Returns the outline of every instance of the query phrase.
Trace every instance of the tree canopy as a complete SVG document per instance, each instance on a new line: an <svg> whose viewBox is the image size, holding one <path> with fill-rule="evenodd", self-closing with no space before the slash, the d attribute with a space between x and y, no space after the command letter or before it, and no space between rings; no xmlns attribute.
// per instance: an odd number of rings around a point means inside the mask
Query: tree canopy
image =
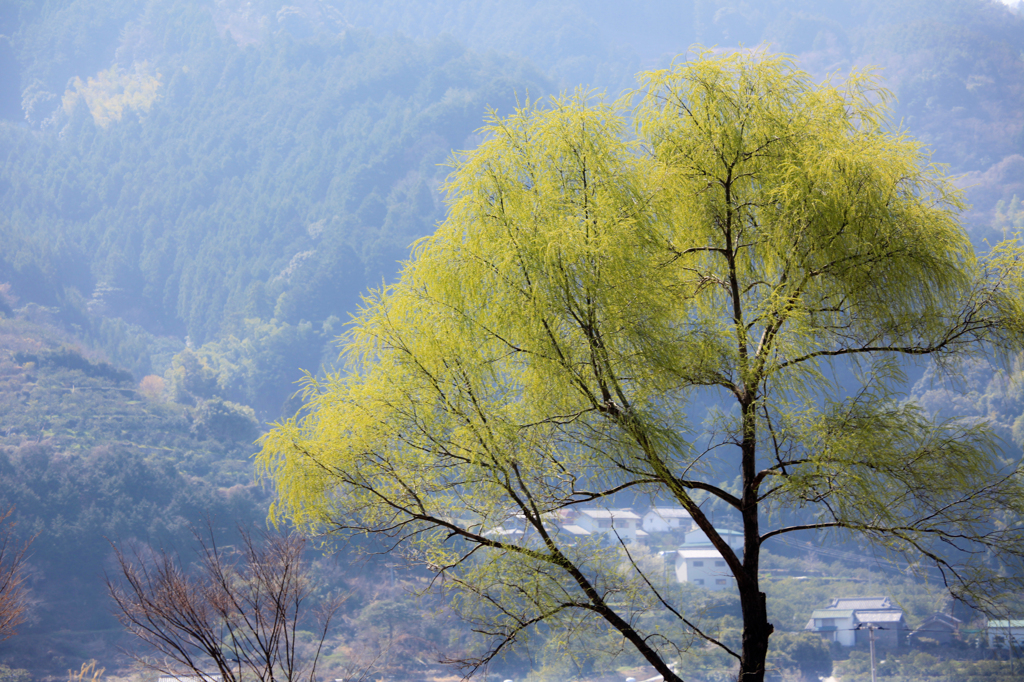
<svg viewBox="0 0 1024 682"><path fill-rule="evenodd" d="M941 568L949 586L966 599L1021 580L1023 493L1016 464L1003 464L985 424L937 420L899 396L908 359L929 357L950 373L973 354L1015 354L1024 342L1024 277L1015 241L977 256L959 223L960 197L920 144L887 126L887 96L866 73L819 86L782 56L706 54L666 70L640 74L640 88L624 101L607 105L582 92L488 121L482 146L457 158L447 186L450 213L434 235L419 242L398 283L373 292L343 340L344 370L321 379L308 377L304 410L268 434L258 461L279 490L275 513L321 533L376 532L437 571L456 608L490 639L477 664L540 627L566 633L610 626L668 680L681 679L670 662L694 642L719 647L737 659L740 679L761 681L771 631L758 574L760 547L773 536L800 531L850 532ZM623 539L612 546L560 531L567 512L584 507L614 507L627 498L682 505L722 556L739 592L744 627L738 643L704 632L684 599ZM742 531L742 551L734 550L720 532L725 525ZM711 522L710 501L730 510ZM694 414L715 404L704 423Z"/></svg>

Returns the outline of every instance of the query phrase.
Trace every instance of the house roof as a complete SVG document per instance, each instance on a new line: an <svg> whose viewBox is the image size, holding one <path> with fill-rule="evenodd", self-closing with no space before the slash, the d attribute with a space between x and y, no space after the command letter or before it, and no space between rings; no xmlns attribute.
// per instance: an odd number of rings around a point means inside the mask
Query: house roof
<svg viewBox="0 0 1024 682"><path fill-rule="evenodd" d="M677 553L680 558L687 559L722 559L722 555L715 549L710 549L699 548L695 549L681 549L677 550Z"/></svg>
<svg viewBox="0 0 1024 682"><path fill-rule="evenodd" d="M811 617L812 619L843 618L852 618L854 614L853 610L822 609L813 611Z"/></svg>
<svg viewBox="0 0 1024 682"><path fill-rule="evenodd" d="M927 636L932 633L951 633L958 630L958 625L945 621L936 619L936 620L929 619L924 621L914 630L909 634L912 636Z"/></svg>
<svg viewBox="0 0 1024 682"><path fill-rule="evenodd" d="M714 545L704 532L699 529L694 529L686 533L684 537L683 546L688 547L713 547ZM741 544L743 538L743 534L737 531L731 530L716 529L721 538L729 545L735 549Z"/></svg>
<svg viewBox="0 0 1024 682"><path fill-rule="evenodd" d="M898 622L903 619L903 613L899 610L856 610L855 613L857 620L863 623Z"/></svg>
<svg viewBox="0 0 1024 682"><path fill-rule="evenodd" d="M989 620L987 623L987 627L991 629L1004 628L1024 628L1024 620L1018 619L1013 619L1011 620Z"/></svg>
<svg viewBox="0 0 1024 682"><path fill-rule="evenodd" d="M716 532L722 537L739 536L743 536L743 533L739 531L728 529L723 529L715 528ZM696 528L689 531L684 535L688 536L698 534L706 535L702 529Z"/></svg>
<svg viewBox="0 0 1024 682"><path fill-rule="evenodd" d="M633 519L638 520L642 518L630 510L617 510L595 509L581 509L580 513L595 519Z"/></svg>
<svg viewBox="0 0 1024 682"><path fill-rule="evenodd" d="M664 519L675 518L691 518L690 513L681 508L667 508L653 507L648 512L656 515Z"/></svg>
<svg viewBox="0 0 1024 682"><path fill-rule="evenodd" d="M562 525L561 530L569 533L573 535L578 535L585 536L590 535L590 531L587 530L577 525Z"/></svg>
<svg viewBox="0 0 1024 682"><path fill-rule="evenodd" d="M883 610L892 608L889 598L884 596L878 597L857 597L839 598L833 599L830 608L861 610Z"/></svg>
<svg viewBox="0 0 1024 682"><path fill-rule="evenodd" d="M514 529L516 528L508 529L500 526L483 532L483 536L507 536L524 535L524 531L520 529Z"/></svg>

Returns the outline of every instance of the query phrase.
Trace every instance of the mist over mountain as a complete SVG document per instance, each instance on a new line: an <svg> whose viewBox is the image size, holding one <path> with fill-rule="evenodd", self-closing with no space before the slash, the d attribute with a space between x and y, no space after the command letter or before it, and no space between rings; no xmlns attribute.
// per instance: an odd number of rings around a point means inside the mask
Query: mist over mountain
<svg viewBox="0 0 1024 682"><path fill-rule="evenodd" d="M725 50L741 44L788 52L817 77L838 77L852 69L874 67L896 97L895 122L933 148L935 160L962 174L975 205L967 218L978 241L991 237L995 206L1019 193L1024 136L1021 17L991 2L715 3L602 2L414 3L309 2L294 4L224 0L209 4L80 2L45 4L6 2L3 13L6 103L17 95L21 108L9 107L0 148L5 161L0 180L5 249L0 274L22 299L53 307L137 376L167 371L148 351L160 336L199 347L214 340L256 340L255 318L283 328L285 353L312 371L327 357L336 323L359 305L360 293L392 276L414 239L429 233L442 214L439 186L451 151L469 147L488 107L506 113L519 101L582 85L614 95L632 86L634 72L685 57L695 42ZM279 415L294 371L270 387L250 377L223 378L233 398L255 404L264 418Z"/></svg>
<svg viewBox="0 0 1024 682"><path fill-rule="evenodd" d="M102 579L113 538L184 544L188 526L212 514L226 534L238 523L262 525L267 497L252 481L250 458L264 424L295 412L302 369L316 374L336 362L335 340L367 290L393 280L413 244L445 217L442 189L451 155L479 144L478 129L490 111L507 115L519 104L583 86L611 99L635 86L634 74L692 56L695 44L714 50L763 49L790 54L817 79L840 78L856 69L873 69L894 98L892 125L924 142L967 190L965 224L978 248L1024 225L1024 15L1017 9L990 0L679 0L376 0L0 0L0 469L0 512L12 505L25 536L40 532L32 562L35 601L26 634L0 644L0 660L42 675L59 675L88 657L114 662L115 623L105 606ZM1017 380L981 362L966 368L964 383L953 387L919 367L907 392L927 408L990 420L1016 457L1024 440L1024 398ZM373 618L353 608L348 627L357 629Z"/></svg>

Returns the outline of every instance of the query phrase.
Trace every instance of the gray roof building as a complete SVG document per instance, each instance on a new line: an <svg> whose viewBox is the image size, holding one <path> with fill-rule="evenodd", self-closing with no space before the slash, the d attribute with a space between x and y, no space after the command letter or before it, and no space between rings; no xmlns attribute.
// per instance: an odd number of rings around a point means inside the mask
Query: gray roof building
<svg viewBox="0 0 1024 682"><path fill-rule="evenodd" d="M838 642L844 646L852 646L869 641L873 630L876 643L886 648L896 648L904 642L907 629L902 610L893 606L887 597L850 597L832 599L828 608L813 611L805 629L819 634L825 639Z"/></svg>

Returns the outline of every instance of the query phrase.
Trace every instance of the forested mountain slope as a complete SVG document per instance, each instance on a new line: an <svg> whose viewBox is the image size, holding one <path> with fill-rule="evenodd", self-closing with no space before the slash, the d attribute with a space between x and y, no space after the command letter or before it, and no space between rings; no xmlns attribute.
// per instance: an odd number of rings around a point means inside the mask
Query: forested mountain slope
<svg viewBox="0 0 1024 682"><path fill-rule="evenodd" d="M167 401L157 382L137 387L130 373L83 354L71 338L44 322L0 318L0 396L3 428L0 432L0 498L5 510L15 507L14 519L23 537L36 536L29 559L32 602L27 625L0 652L18 654L12 662L39 670L60 672L88 658L109 659L121 637L110 611L102 576L109 570L110 543L137 540L159 547L183 547L191 538L190 526L209 521L224 538L232 536L236 525L263 525L267 494L253 483L249 458L258 425L251 411L235 404L203 403L192 409Z"/></svg>
<svg viewBox="0 0 1024 682"><path fill-rule="evenodd" d="M0 233L7 247L0 255L0 281L9 281L22 301L62 308L62 317L139 376L167 371L167 351L188 337L191 344L222 343L203 352L224 397L252 404L263 418L277 417L300 367L313 370L332 354L329 342L365 290L391 276L413 240L429 232L441 214L439 186L451 150L470 147L488 105L506 113L520 99L583 84L616 93L632 85L634 72L685 55L694 42L723 47L760 44L791 53L818 77L874 64L897 97L902 126L935 149L935 159L964 174L976 204L969 218L978 241L992 237L996 204L1024 191L1024 19L987 0L822 3L713 1L618 3L565 1L371 3L361 0L275 1L77 0L43 3L7 0L0 5L0 58L10 71L0 85L22 105L8 108L0 133ZM262 352L266 336L275 335L274 350Z"/></svg>
<svg viewBox="0 0 1024 682"><path fill-rule="evenodd" d="M24 112L29 128L9 121L0 131L0 200L4 243L0 274L23 300L64 308L64 316L118 317L155 335L188 336L196 345L225 336L249 337L243 320L257 318L295 327L304 319L319 322L354 309L367 286L390 276L414 239L430 231L441 211L437 186L450 150L467 146L488 105L508 112L516 95L543 90L545 79L516 61L475 55L450 38L419 45L402 37L377 37L364 30L331 31L328 23L312 33L280 16L281 22L237 43L218 20L222 8L157 0L141 4L80 1L59 5L22 4L13 43L20 62ZM292 370L283 386L234 397L256 402L265 416L276 416L298 366L316 370L324 338L310 348L290 348ZM116 357L140 375L153 371L145 343ZM98 26L83 17L101 17L116 24Z"/></svg>
<svg viewBox="0 0 1024 682"><path fill-rule="evenodd" d="M853 68L876 67L898 98L897 112L911 132L934 147L940 161L953 164L958 172L986 169L1009 154L1024 154L1022 107L1024 95L1020 54L1024 46L1024 19L997 2L959 0L886 2L882 0L839 2L686 0L672 3L648 1L625 4L606 0L590 1L518 0L497 3L428 1L411 4L393 0L372 4L357 0L337 0L331 4L354 25L384 32L391 30L427 39L447 33L458 36L472 46L523 55L551 70L564 88L584 83L613 91L634 86L632 75L639 68L654 68L686 52L693 43L722 49L759 46L798 56L802 67L821 77Z"/></svg>

